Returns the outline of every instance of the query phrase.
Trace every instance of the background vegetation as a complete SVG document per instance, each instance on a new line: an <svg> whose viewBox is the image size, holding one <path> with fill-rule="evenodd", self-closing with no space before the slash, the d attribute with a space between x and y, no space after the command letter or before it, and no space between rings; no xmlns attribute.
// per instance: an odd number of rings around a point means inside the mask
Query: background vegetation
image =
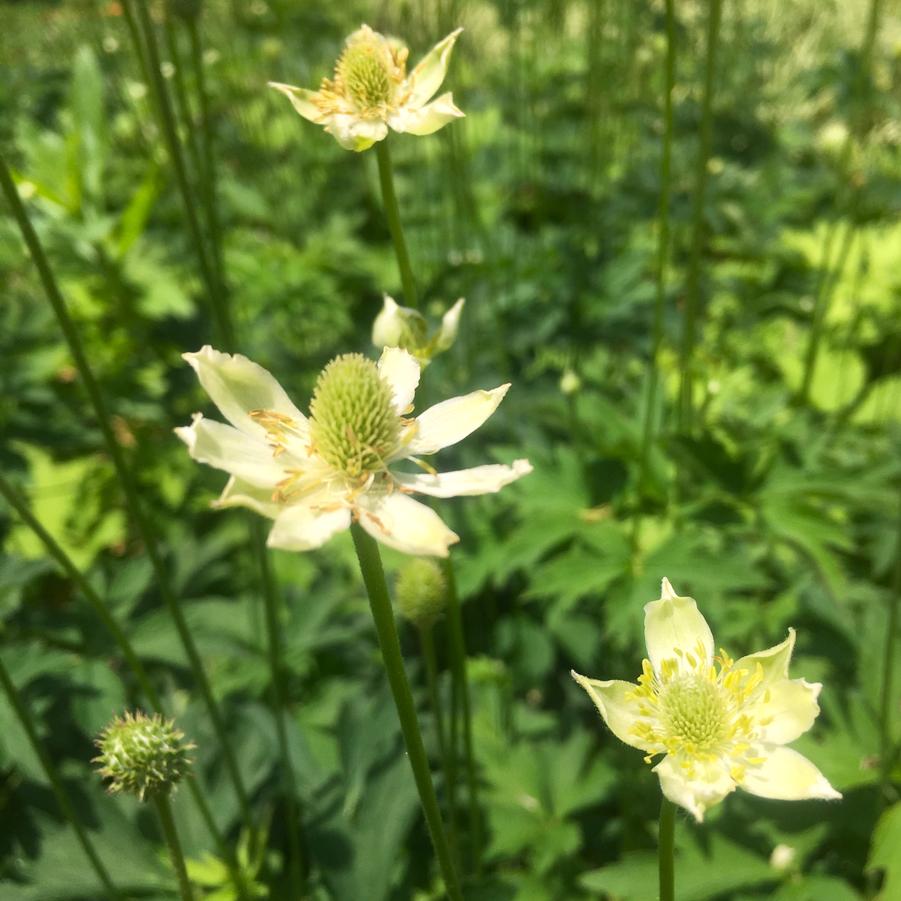
<svg viewBox="0 0 901 901"><path fill-rule="evenodd" d="M315 87L360 21L405 38L415 59L458 24L465 26L446 84L468 116L431 138L393 140L401 209L427 310L468 298L459 342L426 371L426 394L435 399L510 380L514 389L476 442L444 454L445 467L528 455L536 472L495 497L445 501L440 509L463 540L454 554L463 604L478 794L472 810L460 762L455 792L435 773L444 804L453 793L467 899L654 898L658 779L608 733L568 671L634 679L642 656L641 605L657 596L662 575L698 600L720 643L735 656L780 642L790 624L799 630L795 672L824 683L821 719L798 745L845 795L842 803L776 803L734 794L699 827L680 819L677 830L680 899L901 899L901 648L896 638L901 559L901 17L895 1L739 0L676 3L671 176L662 182L668 33L662 0L448 0L438 3L209 0L198 14L188 0L152 6L164 85L177 125L189 206L155 96L152 63L136 54L125 13L140 3L2 2L0 144L111 415L99 421L8 204L0 224L0 470L84 578L61 568L17 511L0 507L0 660L113 882L130 898L171 898L176 887L154 819L131 798L108 797L90 766L93 736L116 714L149 699L96 611L105 608L131 641L162 704L194 743L199 790L258 897L293 898L287 857L298 822L305 897L354 901L441 896L348 535L311 554L272 553L262 575L249 514L208 510L223 478L191 461L171 430L210 405L179 354L221 339L213 296L228 304L240 350L272 370L296 399L307 398L319 368L336 353L364 350L383 291L400 292L372 154L349 154L264 86L268 79ZM6 901L104 898L7 694L0 702L0 896ZM217 901L236 897L224 860L185 789L174 803L194 882ZM167 601L174 601L203 661L248 797L254 828L243 827L227 761ZM402 634L427 736L436 750L417 635ZM133 474L145 520L130 510L101 426ZM452 711L447 628L436 627L440 693ZM277 616L283 652L273 681L266 615ZM664 270L656 255L663 220L671 237ZM463 747L459 703L452 732Z"/></svg>

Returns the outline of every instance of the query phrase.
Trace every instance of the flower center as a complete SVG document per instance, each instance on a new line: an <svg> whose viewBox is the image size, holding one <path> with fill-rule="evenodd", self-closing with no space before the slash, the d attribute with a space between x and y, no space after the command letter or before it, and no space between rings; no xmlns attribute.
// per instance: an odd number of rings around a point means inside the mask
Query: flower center
<svg viewBox="0 0 901 901"><path fill-rule="evenodd" d="M707 750L717 745L726 736L728 721L728 710L721 686L701 675L692 673L679 678L665 686L660 696L661 714L670 737L680 744L693 746L699 750Z"/></svg>
<svg viewBox="0 0 901 901"><path fill-rule="evenodd" d="M316 452L333 468L354 478L384 470L387 459L396 448L400 436L401 422L394 406L392 388L381 377L375 363L359 354L348 354L337 357L326 366L318 378L311 403L311 435Z"/></svg>
<svg viewBox="0 0 901 901"><path fill-rule="evenodd" d="M347 95L363 110L372 110L390 102L393 92L391 55L381 36L368 30L353 37L346 47L336 66L336 80L342 84Z"/></svg>

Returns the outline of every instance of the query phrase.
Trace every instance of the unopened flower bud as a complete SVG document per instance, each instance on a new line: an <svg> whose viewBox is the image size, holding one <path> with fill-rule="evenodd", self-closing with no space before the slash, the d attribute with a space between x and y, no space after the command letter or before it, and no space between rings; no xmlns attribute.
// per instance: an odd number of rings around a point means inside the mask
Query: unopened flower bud
<svg viewBox="0 0 901 901"><path fill-rule="evenodd" d="M396 585L396 597L398 609L401 615L418 627L423 629L431 627L440 616L446 606L447 586L445 577L439 565L432 558L414 558L405 564L398 574Z"/></svg>
<svg viewBox="0 0 901 901"><path fill-rule="evenodd" d="M156 714L150 717L139 711L134 714L127 712L110 723L95 741L101 753L93 761L99 765L99 773L108 783L109 792L116 793L122 791L134 794L142 801L149 797L169 794L190 769L188 753L195 745L184 742L184 734L174 726L174 722Z"/></svg>
<svg viewBox="0 0 901 901"><path fill-rule="evenodd" d="M399 347L414 355L422 366L426 366L436 355L449 349L456 339L459 328L459 321L465 301L461 298L450 308L443 315L440 327L430 335L426 319L417 310L399 305L390 296L385 296L383 308L373 322L372 341L376 347Z"/></svg>
<svg viewBox="0 0 901 901"><path fill-rule="evenodd" d="M581 380L577 374L571 369L566 369L563 374L560 381L560 390L565 395L571 395L577 393L581 387Z"/></svg>

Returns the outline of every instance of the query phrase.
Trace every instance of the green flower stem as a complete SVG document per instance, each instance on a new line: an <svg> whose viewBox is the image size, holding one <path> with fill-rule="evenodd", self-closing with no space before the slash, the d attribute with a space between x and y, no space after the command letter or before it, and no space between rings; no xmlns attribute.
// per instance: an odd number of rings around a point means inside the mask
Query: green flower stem
<svg viewBox="0 0 901 901"><path fill-rule="evenodd" d="M674 854L675 805L665 797L662 797L659 822L658 847L659 901L675 901Z"/></svg>
<svg viewBox="0 0 901 901"><path fill-rule="evenodd" d="M667 43L665 69L664 112L664 132L660 168L660 192L658 202L658 239L657 243L655 304L652 333L651 362L648 379L641 439L638 482L639 496L639 507L634 517L631 540L634 554L640 542L641 514L640 505L646 491L650 451L655 429L655 416L659 383L659 357L663 335L663 326L666 295L666 270L669 247L669 226L673 124L673 93L675 81L675 54L676 50L675 13L675 0L666 0L666 39Z"/></svg>
<svg viewBox="0 0 901 901"><path fill-rule="evenodd" d="M472 733L472 715L467 672L467 660L461 612L456 580L452 562L449 557L442 562L448 589L448 604L447 608L450 639L449 643L453 678L458 688L462 716L465 765L469 799L470 827L470 841L476 873L481 871L481 849L482 845L478 799L478 791Z"/></svg>
<svg viewBox="0 0 901 901"><path fill-rule="evenodd" d="M898 632L899 608L901 604L901 494L899 494L898 531L893 575L888 604L880 698L880 783L882 790L882 800L886 800L894 759L893 738L891 730L892 712L891 708L893 697L898 698L893 693L894 662Z"/></svg>
<svg viewBox="0 0 901 901"><path fill-rule="evenodd" d="M716 54L721 16L722 0L709 0L707 31L705 75L700 132L700 142L696 164L695 185L692 203L692 237L685 293L685 307L680 352L680 386L679 425L682 430L690 430L692 423L693 386L694 380L694 352L700 303L701 257L705 242L706 227L704 213L708 175L708 165L711 149L712 123L716 68Z"/></svg>
<svg viewBox="0 0 901 901"><path fill-rule="evenodd" d="M168 849L177 877L180 895L183 901L194 901L194 896L188 876L180 841L172 812L170 801L166 794L158 793L153 796L153 802L156 809Z"/></svg>
<svg viewBox="0 0 901 901"><path fill-rule="evenodd" d="M252 821L247 793L229 739L222 714L214 695L194 640L178 601L173 592L155 535L144 513L137 484L113 431L107 406L52 272L51 267L19 196L5 160L0 155L0 187L7 198L38 272L46 294L66 340L76 368L94 411L108 453L113 463L124 494L127 507L141 537L155 574L157 587L177 630L196 682L213 724L226 766L234 786L245 824L250 828Z"/></svg>
<svg viewBox="0 0 901 901"><path fill-rule="evenodd" d="M401 222L397 198L394 185L393 170L387 138L375 144L384 210L394 246L406 305L417 310L419 305L415 282Z"/></svg>
<svg viewBox="0 0 901 901"><path fill-rule="evenodd" d="M48 779L61 811L72 827L83 850L110 899L119 899L123 897L112 881L106 868L100 859L91 841L79 820L70 798L62 783L58 772L42 743L30 714L0 658L0 683L9 702L27 735L29 741Z"/></svg>
<svg viewBox="0 0 901 901"><path fill-rule="evenodd" d="M261 521L255 518L251 527L261 569L267 630L267 650L271 674L273 709L280 755L282 775L285 783L287 828L289 851L288 856L291 897L299 899L303 897L303 863L300 834L300 814L298 809L296 780L289 749L286 724L287 704L284 683L281 651L279 613L279 597L269 562Z"/></svg>
<svg viewBox="0 0 901 901"><path fill-rule="evenodd" d="M453 901L462 901L462 894L452 859L429 769L429 765L419 726L414 703L405 671L396 629L394 616L377 544L373 538L357 523L353 523L351 531L363 579L366 587L383 661L395 703L405 744L425 817L449 898Z"/></svg>

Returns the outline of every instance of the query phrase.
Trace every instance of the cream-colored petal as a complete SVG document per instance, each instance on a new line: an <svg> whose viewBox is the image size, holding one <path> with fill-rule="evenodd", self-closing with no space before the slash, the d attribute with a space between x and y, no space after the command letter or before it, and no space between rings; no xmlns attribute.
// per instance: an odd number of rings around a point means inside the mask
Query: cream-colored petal
<svg viewBox="0 0 901 901"><path fill-rule="evenodd" d="M802 679L793 680L783 679L772 683L763 691L756 703L747 711L759 725L758 734L763 742L779 745L788 744L810 729L820 711L817 701L822 686L818 683L810 683Z"/></svg>
<svg viewBox="0 0 901 901"><path fill-rule="evenodd" d="M674 754L669 754L653 768L660 779L661 789L664 795L671 801L689 811L698 822L702 821L707 810L719 802L735 789L736 785L730 774L728 764L719 758L701 761L695 759L685 760Z"/></svg>
<svg viewBox="0 0 901 901"><path fill-rule="evenodd" d="M275 519L284 507L272 501L273 490L259 487L232 475L220 496L211 506L220 509L235 507L246 507L270 519Z"/></svg>
<svg viewBox="0 0 901 901"><path fill-rule="evenodd" d="M338 113L329 117L325 124L325 131L333 136L343 148L357 152L362 152L369 148L375 143L384 139L388 132L388 126L384 121L362 119L355 115L344 113Z"/></svg>
<svg viewBox="0 0 901 901"><path fill-rule="evenodd" d="M635 736L635 725L647 720L639 713L640 701L633 696L638 686L634 684L618 680L603 681L589 678L571 670L572 677L586 691L598 710L604 721L617 738L628 745L646 752L655 750Z"/></svg>
<svg viewBox="0 0 901 901"><path fill-rule="evenodd" d="M347 508L330 509L304 503L284 507L277 517L268 537L266 546L293 551L305 551L320 547L334 535L350 526L351 514Z"/></svg>
<svg viewBox="0 0 901 901"><path fill-rule="evenodd" d="M781 746L763 746L760 753L764 760L760 765L747 767L739 783L744 790L764 798L783 800L827 799L839 799L842 795L834 789L818 768L805 757L792 749Z"/></svg>
<svg viewBox="0 0 901 901"><path fill-rule="evenodd" d="M463 28L458 28L433 47L411 72L406 81L405 88L409 91L408 102L411 106L420 107L429 101L436 92L445 78L450 58L455 43Z"/></svg>
<svg viewBox="0 0 901 901"><path fill-rule="evenodd" d="M328 120L328 114L324 113L319 103L320 96L318 92L282 83L268 82L268 86L275 89L287 97L296 111L304 118L317 124L322 124Z"/></svg>
<svg viewBox="0 0 901 901"><path fill-rule="evenodd" d="M295 406L277 381L267 370L243 356L221 353L207 345L197 352L182 355L197 373L200 382L213 402L231 424L247 435L266 438L266 430L250 415L251 411L273 411L288 418L298 440L305 440L308 433L307 419Z"/></svg>
<svg viewBox="0 0 901 901"><path fill-rule="evenodd" d="M668 659L676 660L681 670L691 667L686 655L692 654L696 661L701 654L700 663L706 666L712 662L714 651L714 641L710 628L691 597L668 596L666 591L660 600L649 603L645 606L645 636L649 658L655 670L659 673L662 662Z"/></svg>
<svg viewBox="0 0 901 901"><path fill-rule="evenodd" d="M403 415L407 413L412 409L413 399L420 380L420 365L410 353L397 347L385 347L378 363L378 371L382 378L390 384L393 394L394 404L398 414Z"/></svg>
<svg viewBox="0 0 901 901"><path fill-rule="evenodd" d="M458 442L480 427L495 411L511 386L507 383L489 391L481 390L442 402L428 409L416 419L416 430L414 436L407 446L404 456L433 453Z"/></svg>
<svg viewBox="0 0 901 901"><path fill-rule="evenodd" d="M252 437L229 425L206 419L200 414L195 414L191 426L176 428L175 433L187 446L191 457L197 461L240 477L248 483L273 491L277 482L284 478L284 470L273 457L272 449L262 439Z"/></svg>
<svg viewBox="0 0 901 901"><path fill-rule="evenodd" d="M795 644L796 637L794 628L789 628L787 638L779 644L763 651L748 655L737 660L734 665L735 669L749 670L752 674L759 672L762 678L762 686L768 686L774 682L786 679L790 661Z"/></svg>
<svg viewBox="0 0 901 901"><path fill-rule="evenodd" d="M403 494L395 492L387 495L365 495L358 500L359 521L363 528L379 541L388 546L407 554L447 557L451 545L459 541L459 536L449 529L433 510Z"/></svg>
<svg viewBox="0 0 901 901"><path fill-rule="evenodd" d="M477 495L495 492L532 471L532 466L526 459L520 459L509 465L494 464L445 473L391 473L396 481L401 485L415 492L442 498L458 496Z"/></svg>
<svg viewBox="0 0 901 901"><path fill-rule="evenodd" d="M454 103L452 93L448 92L442 95L431 103L418 108L409 106L403 106L394 111L387 120L391 128L400 133L406 133L418 136L424 136L434 133L450 122L465 115Z"/></svg>
<svg viewBox="0 0 901 901"><path fill-rule="evenodd" d="M438 335L436 341L436 347L438 351L445 351L451 347L455 341L458 333L460 320L465 302L465 298L460 298L444 313Z"/></svg>

